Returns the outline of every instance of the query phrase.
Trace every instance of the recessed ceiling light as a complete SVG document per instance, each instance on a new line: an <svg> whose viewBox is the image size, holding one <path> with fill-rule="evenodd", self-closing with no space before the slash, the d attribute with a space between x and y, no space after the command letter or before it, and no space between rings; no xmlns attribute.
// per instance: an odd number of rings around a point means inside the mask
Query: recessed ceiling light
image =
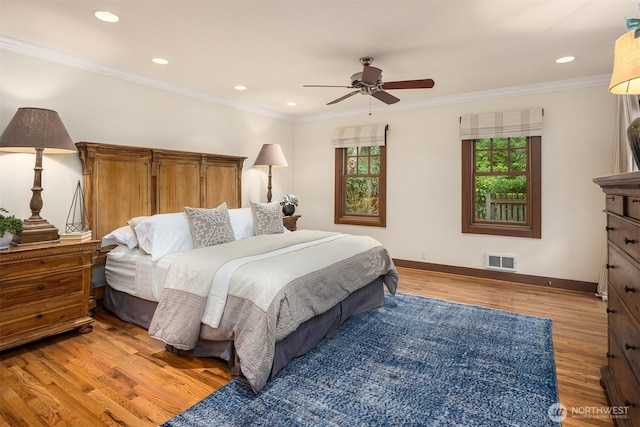
<svg viewBox="0 0 640 427"><path fill-rule="evenodd" d="M564 56L566 57L557 58L555 62L560 64L572 62L576 58L573 56Z"/></svg>
<svg viewBox="0 0 640 427"><path fill-rule="evenodd" d="M119 17L115 14L111 12L107 11L96 11L94 14L97 18L105 22L114 23L119 21Z"/></svg>
<svg viewBox="0 0 640 427"><path fill-rule="evenodd" d="M295 102L290 102L292 101L288 102L285 104L288 106L295 106L298 104Z"/></svg>
<svg viewBox="0 0 640 427"><path fill-rule="evenodd" d="M154 58L153 57L152 62L159 65L165 65L169 64L169 61L167 59L161 58Z"/></svg>
<svg viewBox="0 0 640 427"><path fill-rule="evenodd" d="M235 84L234 89L241 91L247 90L247 86L243 85L236 85Z"/></svg>

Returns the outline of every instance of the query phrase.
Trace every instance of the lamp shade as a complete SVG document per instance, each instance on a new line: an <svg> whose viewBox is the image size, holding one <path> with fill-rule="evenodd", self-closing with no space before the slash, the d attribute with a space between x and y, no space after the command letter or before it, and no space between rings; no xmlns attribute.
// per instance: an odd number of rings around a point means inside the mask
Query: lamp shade
<svg viewBox="0 0 640 427"><path fill-rule="evenodd" d="M42 149L47 153L63 153L76 152L77 150L70 136L56 111L39 108L19 108L0 137L0 150L4 151L19 152L32 152L36 149Z"/></svg>
<svg viewBox="0 0 640 427"><path fill-rule="evenodd" d="M634 38L635 31L632 30L619 37L615 43L614 64L609 90L611 93L623 95L628 94L640 94L640 38Z"/></svg>
<svg viewBox="0 0 640 427"><path fill-rule="evenodd" d="M264 144L261 149L254 163L254 166L266 166L283 167L287 167L288 164L281 148L279 144Z"/></svg>

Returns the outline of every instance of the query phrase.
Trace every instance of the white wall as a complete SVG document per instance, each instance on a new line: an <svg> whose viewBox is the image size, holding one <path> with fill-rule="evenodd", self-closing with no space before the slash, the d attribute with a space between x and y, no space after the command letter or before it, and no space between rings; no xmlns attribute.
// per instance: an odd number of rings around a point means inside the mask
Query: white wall
<svg viewBox="0 0 640 427"><path fill-rule="evenodd" d="M484 254L488 252L518 255L520 273L594 282L598 280L604 240L604 196L591 179L612 173L615 97L607 92L605 86L479 102L469 102L423 109L380 113L297 124L295 131L295 191L301 202L298 212L303 215L298 224L302 227L336 230L358 234L369 234L379 239L395 258L474 268L484 268ZM457 119L464 114L512 110L533 107L544 107L544 123L542 149L542 239L534 239L466 234L461 233L461 146ZM388 123L387 228L338 225L333 224L334 150L330 144L331 133L336 127L368 123ZM420 259L421 249L426 249L426 259Z"/></svg>
<svg viewBox="0 0 640 427"><path fill-rule="evenodd" d="M249 200L266 201L267 168L253 168L253 163L263 143L279 143L290 162L294 158L293 129L292 123L199 100L138 84L0 49L0 129L4 130L19 107L36 107L49 108L58 112L74 142L85 141L233 155L246 156L243 173L243 206L249 206ZM40 215L63 232L77 182L81 177L81 164L77 154L45 155L43 161L43 209ZM0 205L19 218L27 218L31 215L29 204L33 182L35 155L0 152ZM293 192L293 167L273 169L273 199L278 200L284 194Z"/></svg>

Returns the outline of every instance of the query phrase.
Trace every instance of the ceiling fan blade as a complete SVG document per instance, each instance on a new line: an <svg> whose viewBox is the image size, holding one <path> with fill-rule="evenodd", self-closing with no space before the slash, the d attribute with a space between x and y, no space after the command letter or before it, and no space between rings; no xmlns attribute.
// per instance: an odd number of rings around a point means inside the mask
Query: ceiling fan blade
<svg viewBox="0 0 640 427"><path fill-rule="evenodd" d="M361 91L357 90L349 93L348 94L337 99L328 103L327 104L327 105L331 105L337 103L350 97L360 92Z"/></svg>
<svg viewBox="0 0 640 427"><path fill-rule="evenodd" d="M362 78L361 77L362 82L368 85L375 85L377 84L382 72L382 70L378 68L366 65L365 65L363 69Z"/></svg>
<svg viewBox="0 0 640 427"><path fill-rule="evenodd" d="M393 104L399 101L400 101L400 99L384 91L379 91L372 93L372 96L381 101L387 104Z"/></svg>
<svg viewBox="0 0 640 427"><path fill-rule="evenodd" d="M331 85L303 85L303 87L327 87L344 88L351 88L354 86L347 86L341 85L337 86Z"/></svg>
<svg viewBox="0 0 640 427"><path fill-rule="evenodd" d="M420 79L418 80L408 80L402 81L386 82L381 85L384 90L407 89L433 88L435 82L431 79Z"/></svg>

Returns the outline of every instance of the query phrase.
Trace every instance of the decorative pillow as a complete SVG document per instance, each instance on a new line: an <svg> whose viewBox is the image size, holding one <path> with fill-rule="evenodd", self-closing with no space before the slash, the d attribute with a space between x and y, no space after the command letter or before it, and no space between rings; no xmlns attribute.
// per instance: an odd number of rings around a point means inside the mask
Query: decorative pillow
<svg viewBox="0 0 640 427"><path fill-rule="evenodd" d="M255 236L252 213L251 208L237 208L228 210L231 223L236 240L240 240L248 237Z"/></svg>
<svg viewBox="0 0 640 427"><path fill-rule="evenodd" d="M261 203L251 202L252 211L254 223L254 230L256 235L269 234L278 234L284 232L281 207L278 202L270 203Z"/></svg>
<svg viewBox="0 0 640 427"><path fill-rule="evenodd" d="M183 211L178 213L157 214L150 217L136 226L134 230L138 239L138 245L142 250L150 255L154 262L169 253L178 252L194 249L193 243L186 214Z"/></svg>
<svg viewBox="0 0 640 427"><path fill-rule="evenodd" d="M122 245L126 246L130 249L134 248L138 245L136 236L131 226L127 225L117 229L106 235L102 239L101 246Z"/></svg>
<svg viewBox="0 0 640 427"><path fill-rule="evenodd" d="M206 247L229 242L235 240L234 231L231 224L229 214L226 203L224 202L213 209L185 207L185 212L189 221L189 226L194 246L196 248Z"/></svg>

